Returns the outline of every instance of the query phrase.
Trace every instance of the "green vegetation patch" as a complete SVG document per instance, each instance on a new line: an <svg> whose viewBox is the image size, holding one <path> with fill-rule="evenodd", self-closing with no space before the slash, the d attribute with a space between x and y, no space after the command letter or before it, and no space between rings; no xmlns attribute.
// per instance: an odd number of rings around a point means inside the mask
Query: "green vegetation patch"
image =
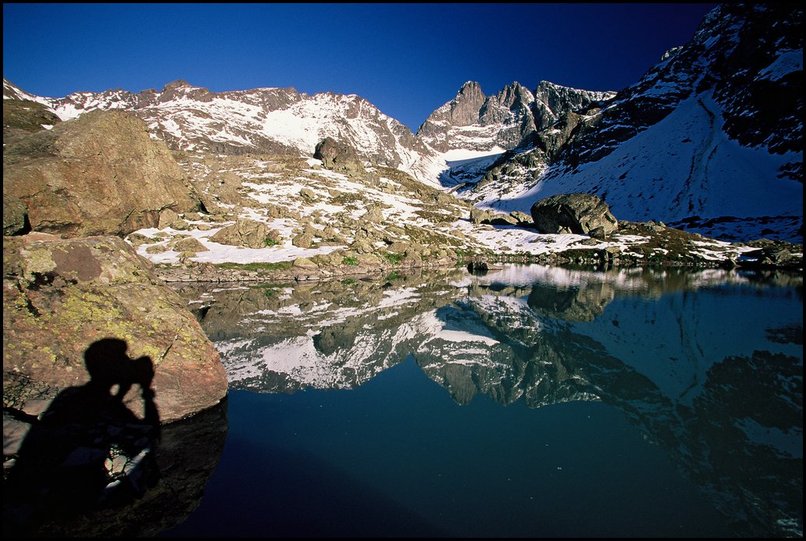
<svg viewBox="0 0 806 541"><path fill-rule="evenodd" d="M387 252L382 255L388 262L394 265L398 264L405 258L404 254L395 253Z"/></svg>

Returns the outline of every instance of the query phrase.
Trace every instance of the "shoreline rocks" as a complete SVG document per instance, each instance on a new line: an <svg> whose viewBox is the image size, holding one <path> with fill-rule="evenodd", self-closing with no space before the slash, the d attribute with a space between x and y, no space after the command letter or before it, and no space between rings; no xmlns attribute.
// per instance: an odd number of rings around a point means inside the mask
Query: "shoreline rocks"
<svg viewBox="0 0 806 541"><path fill-rule="evenodd" d="M125 341L129 358L149 357L154 364L153 389L161 423L168 423L191 416L218 403L227 394L227 379L219 354L181 299L154 275L148 262L136 254L129 244L116 237L88 237L62 240L50 234L32 233L21 237L4 237L3 338L8 347L3 348L4 406L35 416L45 410L52 399L63 389L84 385L91 379L84 361L84 354L91 344L106 337ZM125 398L125 402L140 399L136 385Z"/></svg>

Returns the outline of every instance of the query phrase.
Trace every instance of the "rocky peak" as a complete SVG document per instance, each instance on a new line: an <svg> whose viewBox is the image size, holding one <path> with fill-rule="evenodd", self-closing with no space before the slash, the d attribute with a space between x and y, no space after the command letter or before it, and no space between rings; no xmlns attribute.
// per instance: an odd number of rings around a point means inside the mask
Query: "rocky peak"
<svg viewBox="0 0 806 541"><path fill-rule="evenodd" d="M195 88L191 84L184 80L180 79L167 83L162 91L167 91L180 88Z"/></svg>
<svg viewBox="0 0 806 541"><path fill-rule="evenodd" d="M453 100L438 110L440 111L447 106L446 116L451 125L458 126L464 126L472 124L478 121L479 115L479 110L485 101L486 97L483 92L478 82L468 81L461 88Z"/></svg>
<svg viewBox="0 0 806 541"><path fill-rule="evenodd" d="M513 149L531 141L535 133L553 124L565 113L586 108L592 103L612 98L616 93L580 90L543 81L539 84L534 93L516 81L506 86L494 95L485 97L477 83L471 82L465 83L455 98L432 113L418 131L416 135L433 148L441 152L453 149L464 149L478 151L489 151L495 148Z"/></svg>
<svg viewBox="0 0 806 541"><path fill-rule="evenodd" d="M621 91L614 101L614 106L598 117L596 130L582 130L569 147L567 158L572 165L597 160L608 154L619 144L666 117L684 100L694 95L710 92L722 109L725 132L744 146L763 145L775 153L802 149L802 129L803 107L802 92L803 8L793 4L719 4L706 16L691 40L683 46L671 49L635 84ZM785 103L793 106L780 107Z"/></svg>
<svg viewBox="0 0 806 541"><path fill-rule="evenodd" d="M159 97L160 102L165 102L173 100L177 98L185 98L208 102L212 100L213 95L208 89L194 86L183 80L176 80L166 85Z"/></svg>
<svg viewBox="0 0 806 541"><path fill-rule="evenodd" d="M606 92L582 90L560 85L547 81L541 81L537 86L534 93L534 110L535 122L539 130L554 125L566 112L574 112L585 109L595 102L605 101L615 96L616 92Z"/></svg>
<svg viewBox="0 0 806 541"><path fill-rule="evenodd" d="M506 86L499 92L493 96L487 98L479 113L479 119L482 124L490 124L494 122L499 122L511 120L513 116L530 116L529 110L529 106L534 99L533 94L526 88L516 81L511 84Z"/></svg>
<svg viewBox="0 0 806 541"><path fill-rule="evenodd" d="M450 131L456 127L470 126L478 123L480 110L485 102L486 98L479 84L473 81L469 81L464 83L453 99L441 106L432 113L419 128L417 132L417 137L439 152L444 152L453 148L450 141Z"/></svg>
<svg viewBox="0 0 806 541"><path fill-rule="evenodd" d="M479 83L475 81L466 81L462 86L459 91L457 95L468 96L480 95L483 99L484 95Z"/></svg>

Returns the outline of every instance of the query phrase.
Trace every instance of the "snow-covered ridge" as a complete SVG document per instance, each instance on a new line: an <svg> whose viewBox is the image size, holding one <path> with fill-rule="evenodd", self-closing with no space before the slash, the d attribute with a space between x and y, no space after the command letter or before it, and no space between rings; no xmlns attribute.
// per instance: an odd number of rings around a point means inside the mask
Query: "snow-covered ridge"
<svg viewBox="0 0 806 541"><path fill-rule="evenodd" d="M414 137L410 130L398 121L384 114L368 101L354 94L344 95L327 92L310 95L292 89L264 88L217 93L180 81L169 84L161 91L147 90L139 93L117 90L102 92L75 92L63 98L48 98L29 95L4 80L4 98L30 99L44 104L62 120L70 120L90 111L118 109L131 111L146 121L153 138L163 139L174 149L187 151L204 150L216 152L297 152L305 156L312 156L316 145L327 136L355 147L357 154L368 162L400 169L425 182L434 185L439 174L446 166L436 153Z"/></svg>
<svg viewBox="0 0 806 541"><path fill-rule="evenodd" d="M802 93L803 37L797 20L802 20L803 9L779 4L760 9L744 4L723 4L714 9L704 20L690 42L669 50L638 82L601 103L537 132L548 151L514 152L483 177L489 181L463 187L463 196L479 205L506 211L519 210L526 212L536 200L560 193L583 192L600 195L620 220L658 220L711 236L736 241L763 237L802 242L802 176L803 110Z"/></svg>
<svg viewBox="0 0 806 541"><path fill-rule="evenodd" d="M136 93L118 89L102 92L74 92L62 98L32 96L4 81L4 96L8 98L29 99L43 104L63 120L70 120L90 111L115 109L132 111L146 121L152 138L165 140L172 148L185 151L298 153L311 157L316 145L327 136L351 145L366 162L397 168L432 186L439 186L439 177L452 166L443 152L498 154L517 145L540 125L553 122L569 107L575 108L612 97L613 93L580 90L544 81L533 92L516 82L487 98L478 84L470 81L464 84L455 98L435 111L428 120L440 133L415 135L400 122L384 114L368 101L354 94L319 93L311 95L288 88L269 87L216 93L180 80L170 83L160 91L146 90Z"/></svg>
<svg viewBox="0 0 806 541"><path fill-rule="evenodd" d="M515 210L528 211L533 201L556 194L578 192L595 193L606 199L615 217L634 221L659 220L673 224L694 215L704 220L725 217L740 217L758 220L759 225L749 236L757 238L770 234L761 232L770 218L785 216L803 219L802 185L779 175L781 167L802 157L794 153L772 154L761 148L747 148L730 139L724 131L723 109L714 101L710 91L684 101L667 117L619 145L609 154L597 161L581 164L571 172L560 164L548 168L535 183L528 174L504 178L499 186L488 186L478 192L482 197L477 204L508 212ZM784 239L797 239L797 222L791 230L777 233ZM717 231L694 227L695 231L710 235ZM724 238L736 237L728 231Z"/></svg>
<svg viewBox="0 0 806 541"><path fill-rule="evenodd" d="M595 102L607 101L615 96L615 92L582 90L542 80L533 91L516 82L511 83L494 95L486 96L477 82L468 81L461 88L455 97L435 110L418 129L417 137L433 148L445 153L451 151L489 152L495 147L501 147L508 150L516 147L532 134L553 124L565 113L585 108Z"/></svg>

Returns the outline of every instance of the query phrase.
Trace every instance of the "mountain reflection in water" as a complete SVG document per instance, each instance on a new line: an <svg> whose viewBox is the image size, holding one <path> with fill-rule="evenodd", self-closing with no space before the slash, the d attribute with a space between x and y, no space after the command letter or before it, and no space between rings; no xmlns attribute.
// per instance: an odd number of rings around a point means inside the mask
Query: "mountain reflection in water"
<svg viewBox="0 0 806 541"><path fill-rule="evenodd" d="M478 277L463 271L389 277L385 280L355 278L302 284L217 287L184 284L175 288L187 298L222 355L232 388L262 393L293 393L302 389L349 389L358 387L380 373L412 356L426 376L446 389L457 404L468 404L480 393L505 406L522 399L530 409L571 401L600 401L619 409L650 441L659 445L723 515L734 533L741 536L802 536L802 350L802 276L787 274L745 274L717 269L698 272L635 270L592 272L533 266L507 266Z"/></svg>

